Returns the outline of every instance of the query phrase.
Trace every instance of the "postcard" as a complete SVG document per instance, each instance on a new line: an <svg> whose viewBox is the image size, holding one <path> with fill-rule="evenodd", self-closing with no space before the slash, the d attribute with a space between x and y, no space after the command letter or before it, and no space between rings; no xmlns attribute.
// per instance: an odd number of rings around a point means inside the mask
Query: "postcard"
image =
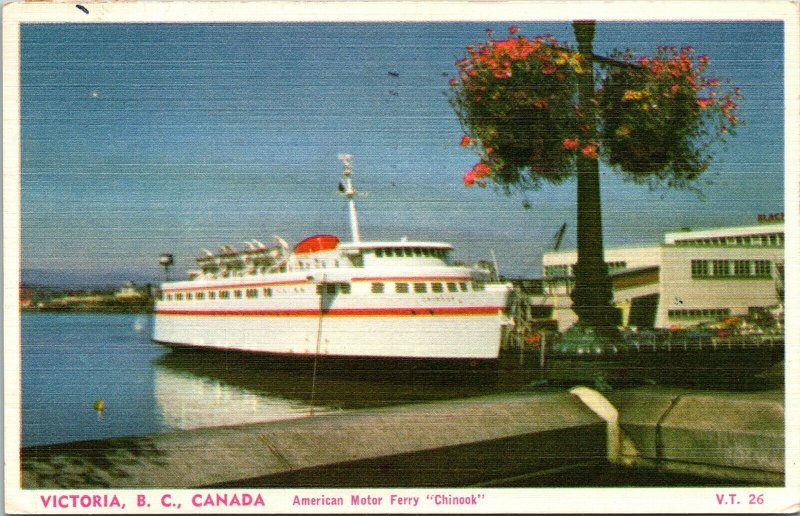
<svg viewBox="0 0 800 516"><path fill-rule="evenodd" d="M720 512L770 513L798 511L798 237L798 15L793 2L351 2L42 2L8 3L3 10L4 443L6 512L47 514Z"/></svg>

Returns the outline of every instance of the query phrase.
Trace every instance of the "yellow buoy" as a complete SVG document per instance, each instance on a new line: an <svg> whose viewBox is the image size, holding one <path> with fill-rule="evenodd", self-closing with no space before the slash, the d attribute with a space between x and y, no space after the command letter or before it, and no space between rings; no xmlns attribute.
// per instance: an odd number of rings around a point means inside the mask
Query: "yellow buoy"
<svg viewBox="0 0 800 516"><path fill-rule="evenodd" d="M104 409L104 401L101 399L99 399L95 401L93 406L94 410L102 412Z"/></svg>

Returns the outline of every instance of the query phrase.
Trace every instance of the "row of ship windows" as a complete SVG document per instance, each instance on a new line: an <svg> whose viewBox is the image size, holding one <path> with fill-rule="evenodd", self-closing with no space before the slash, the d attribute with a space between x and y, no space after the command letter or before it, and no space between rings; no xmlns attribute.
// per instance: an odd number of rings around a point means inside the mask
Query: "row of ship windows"
<svg viewBox="0 0 800 516"><path fill-rule="evenodd" d="M414 247L416 248L406 247L408 248L376 248L374 251L377 258L388 257L430 257L439 258L443 260L446 259L448 250L442 249L435 249Z"/></svg>
<svg viewBox="0 0 800 516"><path fill-rule="evenodd" d="M747 278L770 278L772 275L772 263L768 260L691 260L691 272L692 278L728 278L732 277Z"/></svg>
<svg viewBox="0 0 800 516"><path fill-rule="evenodd" d="M259 289L231 290L167 293L162 292L160 299L170 301L217 299L239 299L246 298L251 299L261 297L272 297L275 293L272 288ZM397 281L394 285L394 293L408 293L412 291L416 293L442 293L446 291L451 293L460 292L468 292L470 283L464 282L433 282L429 283L419 282L409 283ZM351 294L351 287L350 283L328 283L316 285L316 294ZM377 282L371 284L370 292L374 294L381 294L387 291L385 283ZM485 286L477 282L472 282L472 289L476 291L484 290ZM294 292L304 292L304 288L295 288Z"/></svg>
<svg viewBox="0 0 800 516"><path fill-rule="evenodd" d="M784 245L784 235L780 233L747 236L727 237L721 237L697 239L685 240L676 240L674 245L681 246L770 246L772 247Z"/></svg>
<svg viewBox="0 0 800 516"><path fill-rule="evenodd" d="M676 309L668 310L668 315L670 319L691 319L711 317L722 317L729 316L732 311L728 308L712 308L710 309Z"/></svg>

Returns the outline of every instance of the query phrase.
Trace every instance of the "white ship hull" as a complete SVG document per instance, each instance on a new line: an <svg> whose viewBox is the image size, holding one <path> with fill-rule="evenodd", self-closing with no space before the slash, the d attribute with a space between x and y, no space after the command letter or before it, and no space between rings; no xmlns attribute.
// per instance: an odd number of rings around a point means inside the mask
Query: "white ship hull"
<svg viewBox="0 0 800 516"><path fill-rule="evenodd" d="M295 356L315 356L435 359L496 359L499 355L507 285L487 285L482 292L430 295L416 299L390 295L377 300L354 293L334 299L320 311L320 296L298 294L291 303L275 299L219 303L202 308L188 301L178 306L157 306L153 339L160 344ZM310 284L300 288L313 293L314 285Z"/></svg>
<svg viewBox="0 0 800 516"><path fill-rule="evenodd" d="M360 357L447 359L494 359L498 357L500 346L500 314L484 315L352 316L324 316L319 348L317 353L317 316L227 316L158 315L154 340L160 344L288 355Z"/></svg>

